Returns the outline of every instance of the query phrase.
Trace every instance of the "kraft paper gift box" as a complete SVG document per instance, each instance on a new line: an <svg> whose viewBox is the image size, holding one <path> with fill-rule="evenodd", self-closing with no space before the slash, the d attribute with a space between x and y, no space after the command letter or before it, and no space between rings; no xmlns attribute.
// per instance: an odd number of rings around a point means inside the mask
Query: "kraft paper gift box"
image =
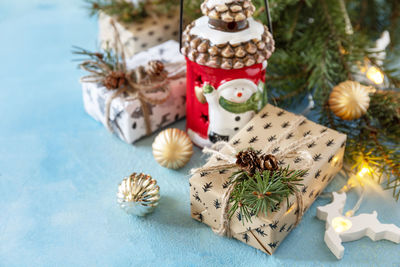
<svg viewBox="0 0 400 267"><path fill-rule="evenodd" d="M115 31L110 20L114 20L116 28L120 37L125 52L128 57L131 57L137 53L145 50L169 40L178 40L179 34L179 12L174 14L166 15L161 15L156 18L149 16L140 21L135 21L130 23L126 23L119 21L115 18L103 13L99 13L99 40L102 47L104 50L108 47L115 47ZM122 51L120 47L118 51Z"/></svg>
<svg viewBox="0 0 400 267"><path fill-rule="evenodd" d="M119 138L128 143L132 144L139 139L147 135L145 122L140 101L138 99L132 100L127 100L124 95L116 97L111 103L109 120L113 131ZM186 107L185 103L186 95L186 78L174 79L169 83L170 95L165 103L157 105L147 104L150 111L150 119L152 132L164 127L184 117L186 113ZM114 92L109 90L101 84L84 82L82 83L84 106L87 113L95 119L101 122L106 126L107 120L105 112L107 99L113 96ZM141 65L147 64L149 60L160 60L165 63L182 63L184 67L184 58L179 52L179 44L172 40L138 54L132 58L127 60L127 65L128 69L133 69ZM160 92L151 95L160 96L165 94Z"/></svg>
<svg viewBox="0 0 400 267"><path fill-rule="evenodd" d="M286 135L277 147L284 147L291 142L297 141L308 136L322 136L316 141L310 142L299 149L308 151L312 157L312 164L302 182L303 186L298 187L303 201L303 211L305 212L342 167L346 139L346 135L304 119L297 128ZM298 208L296 198L293 194L289 199L289 206L285 200L272 212L267 216L261 214L252 217L252 222L248 222L236 211L230 222L230 229L233 237L268 254L272 254L286 236L295 226L297 220ZM210 172L204 171L194 175L190 178L191 216L217 230L220 226L222 209L221 207L222 197L229 184L229 178L236 169L230 170L222 170ZM299 116L268 104L258 115L247 124L229 143L237 151L245 150L251 147L258 151L278 138ZM289 165L291 169L302 169L305 158L296 157L280 159L279 165L283 167ZM204 167L217 165L220 160L218 157L212 156Z"/></svg>

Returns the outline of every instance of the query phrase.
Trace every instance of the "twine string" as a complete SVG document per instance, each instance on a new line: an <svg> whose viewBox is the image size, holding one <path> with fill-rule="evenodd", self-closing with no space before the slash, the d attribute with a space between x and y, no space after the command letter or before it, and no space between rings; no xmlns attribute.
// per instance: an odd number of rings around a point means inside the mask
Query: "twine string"
<svg viewBox="0 0 400 267"><path fill-rule="evenodd" d="M111 95L107 99L105 105L105 125L110 132L113 132L110 115L111 105L114 100L122 95L125 95L124 100L129 101L139 100L145 124L146 132L146 136L152 133L150 117L151 113L148 105L159 105L164 103L169 99L171 94L169 84L171 81L180 79L185 77L186 70L186 66L180 62L164 64L164 69L160 74L150 75L143 75L143 65L132 70L128 71L125 53L117 27L115 23L114 19L110 19L110 23L114 30L114 38L115 42L113 48L116 54L116 60L115 67L109 66L101 57L97 57L97 61L90 60L84 61L80 67L91 74L81 78L81 82L99 83L103 81L106 76L114 71L120 71L123 73L127 83L119 88ZM153 97L148 94L156 92L164 92L166 95Z"/></svg>
<svg viewBox="0 0 400 267"><path fill-rule="evenodd" d="M222 196L221 205L221 211L222 209L220 221L221 221L221 226L217 229L212 229L214 233L219 234L217 235L223 236L232 237L232 233L230 229L229 210L229 200L232 192L235 186L234 182L229 184L229 185Z"/></svg>
<svg viewBox="0 0 400 267"><path fill-rule="evenodd" d="M221 141L212 146L211 148L204 148L203 152L213 157L219 158L219 162L212 165L191 170L191 175L203 172L213 172L225 169L231 169L238 168L236 161L236 154L239 152L227 142ZM309 143L317 140L323 137L326 133L322 133L316 136L307 136L299 140L289 144L274 155L278 160L287 157L300 156L305 159L304 168L307 169L311 167L313 163L313 159L309 151L305 150L300 150L300 148ZM229 209L229 201L233 190L236 184L236 177L233 177L228 187L222 196L221 205L221 223L219 229L212 229L218 235L231 237L232 235L230 228ZM268 154L274 154L271 152L275 147L275 146L283 141L286 136L300 126L300 124L306 119L300 115L299 118L287 129L278 136L276 140L266 145L263 150ZM296 198L296 202L298 210L296 217L295 227L297 226L304 214L304 205L302 196L299 190L295 189L294 192Z"/></svg>

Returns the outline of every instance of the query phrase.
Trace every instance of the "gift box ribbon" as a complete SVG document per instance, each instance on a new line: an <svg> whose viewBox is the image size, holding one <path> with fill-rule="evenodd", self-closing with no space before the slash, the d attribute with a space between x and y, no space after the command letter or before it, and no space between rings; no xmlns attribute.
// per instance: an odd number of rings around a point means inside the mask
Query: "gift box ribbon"
<svg viewBox="0 0 400 267"><path fill-rule="evenodd" d="M132 70L128 70L126 60L124 49L116 26L114 20L109 21L114 29L116 43L114 49L116 56L115 66L111 66L104 61L101 56L98 56L98 61L89 60L82 62L81 67L92 74L81 78L81 82L92 82L106 84L107 77L114 79L111 83L111 86L106 88L116 91L106 101L105 115L106 125L109 131L113 132L110 120L110 110L112 101L118 97L124 95L124 101L130 101L139 100L143 114L147 135L152 133L149 108L147 104L158 105L165 103L170 96L169 82L183 78L186 76L186 67L184 62L170 63L165 64L159 61L149 61L146 66L140 66ZM157 97L150 96L150 93L165 92L165 96ZM121 59L119 59L119 47L121 47ZM94 65L98 69L93 69ZM104 73L98 71L99 69Z"/></svg>
<svg viewBox="0 0 400 267"><path fill-rule="evenodd" d="M283 139L287 136L287 134L296 129L306 118L299 116L299 118L289 127L278 136L276 140L270 143L261 150L267 154L274 155L277 159L290 158L299 156L303 157L306 161L303 168L307 169L312 165L313 161L312 156L309 151L300 149L308 143L317 141L327 133L322 133L316 136L306 136L299 140L289 144L278 151L274 151L275 145L282 143ZM225 169L232 169L239 168L237 161L237 157L238 151L227 142L222 141L217 143L210 148L205 148L203 152L210 155L210 157L216 156L220 159L217 164L212 165L191 170L191 174L198 174L204 172L213 172ZM232 192L235 186L235 177L232 177L232 180L230 184L226 189L222 197L222 202L221 206L222 210L221 217L221 224L219 229L212 229L216 234L229 237L232 236L230 226L230 220L228 215L229 207L229 200ZM301 195L297 190L295 194L297 204L299 211L297 214L295 226L300 222L304 212L303 205L303 200Z"/></svg>

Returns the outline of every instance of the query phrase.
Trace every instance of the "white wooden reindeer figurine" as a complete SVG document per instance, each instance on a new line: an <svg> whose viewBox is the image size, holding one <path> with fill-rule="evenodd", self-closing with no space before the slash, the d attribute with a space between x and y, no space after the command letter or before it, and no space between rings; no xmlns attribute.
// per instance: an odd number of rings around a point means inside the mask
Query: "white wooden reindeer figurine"
<svg viewBox="0 0 400 267"><path fill-rule="evenodd" d="M343 258L344 248L341 243L360 239L365 236L367 236L374 241L385 239L396 243L400 243L400 228L392 224L383 224L378 221L377 216L377 212L375 211L371 214L361 214L356 216L350 217L343 216L342 214L346 201L346 193L337 193L333 192L333 200L330 204L323 206L317 208L317 217L321 220L326 221L326 229L324 238L325 242L333 254L339 259Z"/></svg>

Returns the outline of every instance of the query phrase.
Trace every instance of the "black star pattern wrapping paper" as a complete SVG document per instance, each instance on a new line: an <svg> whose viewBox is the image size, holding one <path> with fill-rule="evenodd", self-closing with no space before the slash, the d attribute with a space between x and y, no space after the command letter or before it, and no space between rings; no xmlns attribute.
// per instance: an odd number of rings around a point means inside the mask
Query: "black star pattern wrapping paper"
<svg viewBox="0 0 400 267"><path fill-rule="evenodd" d="M138 99L134 100L126 100L124 94L112 100L110 111L110 121L113 131L119 138L128 143L132 144L146 135L146 131L145 122L140 102ZM170 95L168 99L165 103L157 105L146 104L150 114L151 128L152 132L165 127L174 122L185 117L186 113L186 77L181 79L173 80L169 83ZM142 52L127 60L127 65L129 69L133 69L141 65L147 64L149 60L160 60L165 63L172 63L181 62L185 64L184 58L179 52L179 44L175 41L171 40L158 46ZM105 104L108 98L112 96L115 92L109 90L101 84L91 83L82 83L84 105L85 109L90 116L106 125L107 121L105 115ZM154 92L152 96L159 94L161 99L165 93L161 92Z"/></svg>
<svg viewBox="0 0 400 267"><path fill-rule="evenodd" d="M303 200L303 208L305 212L342 167L346 139L345 135L305 119L296 129L286 135L281 144L277 144L271 151L279 151L279 148L300 140L307 136L318 136L325 133L320 139L305 145L298 150L308 151L312 158L312 165L304 176L302 184L298 189ZM238 211L236 215L232 217L230 225L233 237L271 255L286 236L294 227L299 210L294 194L288 198L289 205L284 201L267 216L261 215L252 215L252 222L244 222ZM196 174L190 178L191 212L193 218L202 222L217 230L220 225L222 196L226 189L228 180L234 170L207 172ZM268 105L229 142L238 151L244 150L250 147L261 153L264 148L286 131L289 126L297 120L298 116L271 105ZM291 169L302 169L305 159L298 156L278 160L282 167L289 165ZM204 166L218 165L218 158L212 157Z"/></svg>

